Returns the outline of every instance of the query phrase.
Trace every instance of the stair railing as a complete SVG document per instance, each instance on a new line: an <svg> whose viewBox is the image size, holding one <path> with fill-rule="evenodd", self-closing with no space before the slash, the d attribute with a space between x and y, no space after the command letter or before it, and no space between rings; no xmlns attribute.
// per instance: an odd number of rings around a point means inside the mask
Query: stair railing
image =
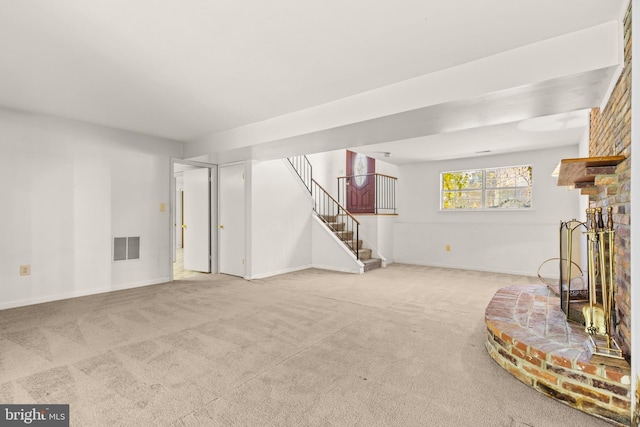
<svg viewBox="0 0 640 427"><path fill-rule="evenodd" d="M298 175L302 182L310 193L312 193L312 166L308 158L304 155L298 155L300 156L288 157L287 159Z"/></svg>
<svg viewBox="0 0 640 427"><path fill-rule="evenodd" d="M306 156L302 155L300 156L288 157L287 159L311 195L314 201L313 208L317 215L334 233L356 256L359 260L359 251L360 247L359 236L359 228L360 224L354 216L350 213L318 183L312 177L312 168L311 164Z"/></svg>
<svg viewBox="0 0 640 427"><path fill-rule="evenodd" d="M346 176L338 177L338 201L344 205L348 205L349 187L361 180L374 178L375 198L372 208L374 214L397 214L396 199L396 188L397 178L392 176L375 173L370 174Z"/></svg>
<svg viewBox="0 0 640 427"><path fill-rule="evenodd" d="M311 192L314 202L314 209L318 216L355 255L359 260L359 221L350 213L318 183L313 179L311 179Z"/></svg>

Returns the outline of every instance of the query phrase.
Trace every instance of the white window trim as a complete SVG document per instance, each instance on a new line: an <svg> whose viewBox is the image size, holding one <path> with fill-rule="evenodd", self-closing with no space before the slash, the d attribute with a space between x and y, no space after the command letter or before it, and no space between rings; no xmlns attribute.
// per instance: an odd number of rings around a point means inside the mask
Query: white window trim
<svg viewBox="0 0 640 427"><path fill-rule="evenodd" d="M533 166L530 164L520 164L522 165L504 166L488 167L454 170L445 170L439 172L439 211L442 212L529 212L534 210L533 185ZM501 169L520 168L518 167L531 167L532 171L531 182L531 204L529 207L495 208L490 208L486 207L486 194L487 189L486 184L486 170ZM476 172L474 171L482 171L482 188L478 189L462 190L456 190L459 191L481 191L482 195L482 208L462 208L444 209L444 200L443 175L447 173ZM500 189L492 187L488 190ZM524 187L508 187L511 188L526 188Z"/></svg>

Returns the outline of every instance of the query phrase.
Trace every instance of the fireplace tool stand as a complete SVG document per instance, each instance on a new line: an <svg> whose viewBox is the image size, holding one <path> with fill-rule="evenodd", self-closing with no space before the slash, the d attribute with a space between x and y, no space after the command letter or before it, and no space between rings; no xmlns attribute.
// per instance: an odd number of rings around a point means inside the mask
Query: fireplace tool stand
<svg viewBox="0 0 640 427"><path fill-rule="evenodd" d="M589 336L584 345L591 355L590 362L596 364L603 364L629 368L627 363L618 344L611 335L612 327L611 323L614 298L613 265L614 253L614 239L615 233L613 226L612 208L607 206L607 224L605 225L603 219L602 208L591 208L586 210L587 216L587 252L589 295L589 305L584 307L585 329ZM598 295L598 286L600 291L600 299Z"/></svg>

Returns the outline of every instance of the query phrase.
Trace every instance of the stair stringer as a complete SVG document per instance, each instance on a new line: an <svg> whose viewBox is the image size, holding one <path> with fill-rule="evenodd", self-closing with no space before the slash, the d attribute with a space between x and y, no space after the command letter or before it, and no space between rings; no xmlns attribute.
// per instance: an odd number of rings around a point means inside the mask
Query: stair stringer
<svg viewBox="0 0 640 427"><path fill-rule="evenodd" d="M359 274L364 274L364 264L356 258L355 254L337 237L333 231L329 229L321 219L314 213L312 217L312 267L322 269Z"/></svg>

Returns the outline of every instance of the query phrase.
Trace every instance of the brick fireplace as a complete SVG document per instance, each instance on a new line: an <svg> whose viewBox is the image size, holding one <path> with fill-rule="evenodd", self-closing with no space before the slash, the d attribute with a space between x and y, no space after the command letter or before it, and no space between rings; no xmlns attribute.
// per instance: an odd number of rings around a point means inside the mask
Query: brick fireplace
<svg viewBox="0 0 640 427"><path fill-rule="evenodd" d="M516 378L527 385L549 396L575 408L619 425L629 425L631 421L630 380L630 369L594 364L590 363L590 355L584 347L587 336L582 325L567 321L564 313L561 309L559 297L545 285L508 287L501 289L496 293L486 309L485 320L487 328L486 348L493 359Z"/></svg>
<svg viewBox="0 0 640 427"><path fill-rule="evenodd" d="M590 362L590 354L584 347L587 336L582 325L568 321L561 308L558 296L545 285L536 286L504 288L496 293L486 310L487 339L486 346L491 357L520 381L553 398L578 409L620 425L629 425L640 420L640 414L631 414L631 381L629 369ZM631 360L630 235L631 144L631 2L624 19L624 67L605 106L590 110L589 158L610 157L623 157L622 161L605 173L595 175L592 184L576 186L582 194L589 196L589 208L612 208L615 233L613 276L614 301L611 334L620 347L627 362Z"/></svg>
<svg viewBox="0 0 640 427"><path fill-rule="evenodd" d="M639 421L640 413L632 415L631 372L624 364L596 364L585 344L588 338L583 325L569 321L561 309L559 297L546 285L503 288L496 293L487 307L485 317L487 332L485 345L490 355L496 362L520 381L552 398L585 412L619 425L630 425ZM623 159L604 174L597 174L591 182L576 187L581 194L589 196L589 208L612 208L615 233L613 276L614 301L611 334L620 347L626 362L631 361L630 234L631 142L631 1L624 19L624 67L605 106L590 110L589 158L618 157ZM636 412L640 409L638 401Z"/></svg>
<svg viewBox="0 0 640 427"><path fill-rule="evenodd" d="M631 336L630 267L630 196L631 176L630 171L631 157L631 7L630 5L624 20L624 37L625 43L624 68L605 107L592 109L590 121L589 150L589 157L608 156L625 156L625 160L618 164L613 174L597 176L592 188L583 193L588 194L590 207L613 207L614 227L616 231L614 277L615 307L615 323L612 334L620 345L627 359L630 360L631 348Z"/></svg>

